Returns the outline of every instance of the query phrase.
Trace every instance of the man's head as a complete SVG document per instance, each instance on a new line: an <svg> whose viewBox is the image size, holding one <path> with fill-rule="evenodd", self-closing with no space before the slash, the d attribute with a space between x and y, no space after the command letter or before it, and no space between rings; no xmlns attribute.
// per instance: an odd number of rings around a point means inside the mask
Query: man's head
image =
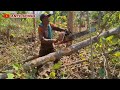
<svg viewBox="0 0 120 90"><path fill-rule="evenodd" d="M51 15L52 14L45 15L47 14L41 14L40 19L44 24L48 24L49 22L49 18Z"/></svg>

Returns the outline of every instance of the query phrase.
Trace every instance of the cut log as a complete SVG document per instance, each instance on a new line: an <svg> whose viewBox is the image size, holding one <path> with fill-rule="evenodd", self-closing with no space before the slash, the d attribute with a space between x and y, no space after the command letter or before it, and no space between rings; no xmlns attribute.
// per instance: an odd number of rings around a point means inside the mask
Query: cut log
<svg viewBox="0 0 120 90"><path fill-rule="evenodd" d="M41 65L43 65L48 62L53 61L58 58L61 58L62 56L69 55L75 52L76 52L82 48L87 46L90 45L90 39L86 39L88 40L85 40L81 42L76 44L69 47L64 50L56 51L58 52L51 53L45 56L37 58L36 60L36 58L33 60L25 63L23 66L25 70L29 70L30 68L28 67L35 67ZM97 38L97 36L93 37L92 38L92 42L94 43L98 41L101 36L107 37L107 36L115 34L116 35L120 34L120 27L116 28L115 28L106 32L101 33ZM7 73L0 73L0 79L4 79L7 78ZM70 64L72 65L78 63L85 62L83 61L79 61L77 62ZM120 49L118 48L116 49L111 52L110 53L110 54L115 52L116 51ZM63 65L61 68L64 67ZM67 66L69 66L68 64ZM11 72L13 72L12 70Z"/></svg>
<svg viewBox="0 0 120 90"><path fill-rule="evenodd" d="M72 39L80 38L80 37L85 35L89 33L89 31L82 31L82 32L71 34L66 38L71 38L69 39L73 38Z"/></svg>
<svg viewBox="0 0 120 90"><path fill-rule="evenodd" d="M89 62L89 60L84 60L80 61L74 62L73 63L66 65L61 66L60 68L68 67L69 66L81 63L85 62ZM7 73L3 72L0 72L0 79L6 79L7 77ZM120 50L120 48L116 48L115 50L111 51L108 53L105 54L113 54L115 52ZM10 71L10 73L13 73L15 71ZM98 57L102 55L100 53L100 55ZM94 58L96 58L95 56Z"/></svg>
<svg viewBox="0 0 120 90"><path fill-rule="evenodd" d="M68 42L70 41L68 40L73 40L77 38L79 38L87 34L89 34L90 29L89 31L84 31L77 33L71 34L68 36L67 37ZM39 55L35 56L24 61L22 62L24 63L30 61L39 57ZM90 31L93 32L95 31Z"/></svg>
<svg viewBox="0 0 120 90"><path fill-rule="evenodd" d="M59 59L63 56L71 55L71 54L76 52L84 47L88 46L89 44L90 46L90 41L91 43L90 39L85 40L83 41L68 47L69 48L63 49L65 50L60 50L56 52L54 52L42 57L40 57L31 61L25 63L23 66L25 70L30 70L28 69L36 67L40 65L44 65L46 63L51 61L55 61L55 59ZM102 33L98 36L95 36L91 38L92 42L94 43L98 41L101 36L107 37L107 36L120 33L120 27L116 28L115 28Z"/></svg>

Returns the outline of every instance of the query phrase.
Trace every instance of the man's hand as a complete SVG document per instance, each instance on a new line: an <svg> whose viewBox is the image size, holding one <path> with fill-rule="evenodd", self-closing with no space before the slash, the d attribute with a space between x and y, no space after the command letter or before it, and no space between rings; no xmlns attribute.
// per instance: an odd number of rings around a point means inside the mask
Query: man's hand
<svg viewBox="0 0 120 90"><path fill-rule="evenodd" d="M55 39L55 43L54 41L55 45L67 43L73 40L67 37L68 36L72 33L71 32L66 30L65 32L60 32L58 37L56 41Z"/></svg>
<svg viewBox="0 0 120 90"><path fill-rule="evenodd" d="M53 39L53 43L56 44L58 41L58 39Z"/></svg>

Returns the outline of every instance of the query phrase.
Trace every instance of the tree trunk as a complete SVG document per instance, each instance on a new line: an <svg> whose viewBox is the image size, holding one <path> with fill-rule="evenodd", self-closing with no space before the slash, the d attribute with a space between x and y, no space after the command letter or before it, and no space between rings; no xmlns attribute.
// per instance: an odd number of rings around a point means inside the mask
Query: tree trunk
<svg viewBox="0 0 120 90"><path fill-rule="evenodd" d="M69 11L68 14L67 20L68 19L67 23L67 27L72 33L74 25L73 23L73 19L74 13L73 11Z"/></svg>
<svg viewBox="0 0 120 90"><path fill-rule="evenodd" d="M36 20L37 19L33 18L33 24L34 32L34 36L36 36ZM35 11L33 11L33 14L35 14Z"/></svg>
<svg viewBox="0 0 120 90"><path fill-rule="evenodd" d="M72 11L68 11L67 23L67 27L69 31L73 32L74 22L73 24L74 17L73 19L74 15L74 12ZM65 46L69 46L72 45L72 41L66 44L68 45Z"/></svg>
<svg viewBox="0 0 120 90"><path fill-rule="evenodd" d="M57 12L53 11L54 21L53 21L55 25L56 20L55 13Z"/></svg>
<svg viewBox="0 0 120 90"><path fill-rule="evenodd" d="M98 22L98 29L100 29L100 25L101 21L102 13L103 12L99 11Z"/></svg>
<svg viewBox="0 0 120 90"><path fill-rule="evenodd" d="M81 19L82 21L81 17L82 19L82 11L80 11L80 17L79 28L79 32L81 32L81 28L82 24L81 21L82 23Z"/></svg>
<svg viewBox="0 0 120 90"><path fill-rule="evenodd" d="M90 54L91 54L90 67L92 72L91 75L91 79L94 79L95 78L94 71L94 64L93 55L93 51L92 42L93 44L92 39L92 35L91 31L93 30L90 30L90 47L91 51ZM91 29L90 21L89 16L89 11L87 11L87 30L88 32L90 28Z"/></svg>
<svg viewBox="0 0 120 90"><path fill-rule="evenodd" d="M89 30L89 12L87 10L86 14L87 12L87 30Z"/></svg>
<svg viewBox="0 0 120 90"><path fill-rule="evenodd" d="M60 50L56 52L51 53L45 56L37 58L37 59L30 61L24 64L23 66L25 70L29 70L30 68L29 67L33 68L37 66L42 65L46 63L51 61L55 61L55 59L60 59L62 56L71 55L71 54L76 52L84 47L88 46L88 44L89 46L91 41L91 39L93 41L91 42L93 43L97 42L101 36L107 37L107 36L120 33L120 27L116 28L115 28L102 33L98 36L95 36L90 39L88 39L73 45L68 47L69 48L63 49L65 50Z"/></svg>
<svg viewBox="0 0 120 90"><path fill-rule="evenodd" d="M35 42L36 32L36 20L37 19L33 18L33 28L32 37L31 41L34 42ZM35 15L35 11L33 11L34 16Z"/></svg>
<svg viewBox="0 0 120 90"><path fill-rule="evenodd" d="M6 36L9 43L10 41L10 29L7 29L6 34Z"/></svg>
<svg viewBox="0 0 120 90"><path fill-rule="evenodd" d="M86 39L88 40L85 40L69 47L63 50L60 50L56 52L51 53L45 56L41 57L38 58L28 62L23 65L23 66L25 70L29 70L30 68L31 66L32 68L37 66L42 65L48 62L53 61L57 58L61 58L63 56L70 55L75 52L76 52L82 48L87 46L90 45L90 39ZM105 32L101 33L98 37L96 36L92 37L93 44L94 43L98 41L100 37L104 36L105 37L115 34L120 34L120 27L116 28L115 28ZM0 73L0 79L4 79L7 78L7 74L5 73ZM12 70L11 73L15 71L13 70ZM78 61L77 63L79 63Z"/></svg>

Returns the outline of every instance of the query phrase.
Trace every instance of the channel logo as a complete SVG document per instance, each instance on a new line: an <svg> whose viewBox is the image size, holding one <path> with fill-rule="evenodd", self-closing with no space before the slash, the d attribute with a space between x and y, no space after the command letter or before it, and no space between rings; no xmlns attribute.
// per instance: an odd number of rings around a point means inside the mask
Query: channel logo
<svg viewBox="0 0 120 90"><path fill-rule="evenodd" d="M10 14L3 14L2 17L6 18L10 18Z"/></svg>
<svg viewBox="0 0 120 90"><path fill-rule="evenodd" d="M1 16L4 18L35 18L35 14L7 14L5 13Z"/></svg>

